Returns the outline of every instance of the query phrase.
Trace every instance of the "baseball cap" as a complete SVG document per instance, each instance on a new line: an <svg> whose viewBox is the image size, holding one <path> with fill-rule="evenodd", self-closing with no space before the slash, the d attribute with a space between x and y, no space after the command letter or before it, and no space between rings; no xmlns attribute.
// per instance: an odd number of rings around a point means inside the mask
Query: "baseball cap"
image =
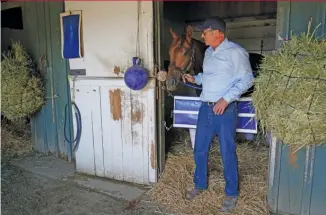
<svg viewBox="0 0 326 215"><path fill-rule="evenodd" d="M218 30L222 32L225 32L226 28L226 24L224 20L218 17L214 18L209 18L205 20L202 24L195 26L201 31L202 31L206 29L211 28L213 30Z"/></svg>

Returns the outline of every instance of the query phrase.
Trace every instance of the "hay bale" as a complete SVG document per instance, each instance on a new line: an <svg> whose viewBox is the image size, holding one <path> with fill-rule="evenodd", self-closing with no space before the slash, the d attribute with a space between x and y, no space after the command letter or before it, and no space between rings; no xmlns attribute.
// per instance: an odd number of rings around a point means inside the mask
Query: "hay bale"
<svg viewBox="0 0 326 215"><path fill-rule="evenodd" d="M33 68L32 60L28 56L19 42L13 42L12 49L6 53L3 54L4 59L2 60L1 67L2 72L1 77L2 81L1 88L2 93L1 102L2 112L8 119L13 120L24 117L28 117L40 110L45 102L45 94L43 84L41 78L36 76L36 72Z"/></svg>
<svg viewBox="0 0 326 215"><path fill-rule="evenodd" d="M319 144L325 142L326 138L326 111L325 107L326 101L326 40L316 40L314 33L311 34L308 26L308 32L297 35L292 35L290 40L283 43L283 47L278 52L265 57L260 67L259 77L255 79L255 90L252 95L253 103L255 107L257 116L265 130L271 131L275 136L281 139L287 144L305 145L310 144Z"/></svg>

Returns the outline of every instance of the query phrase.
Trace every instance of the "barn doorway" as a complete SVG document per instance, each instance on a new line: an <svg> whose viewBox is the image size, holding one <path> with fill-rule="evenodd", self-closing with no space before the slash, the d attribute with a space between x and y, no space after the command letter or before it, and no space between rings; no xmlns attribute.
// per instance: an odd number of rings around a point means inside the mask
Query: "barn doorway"
<svg viewBox="0 0 326 215"><path fill-rule="evenodd" d="M250 53L252 68L255 73L261 57L275 50L276 30L277 2L256 1L252 2L187 2L177 2L170 1L156 4L155 14L161 14L155 21L155 27L160 26L157 32L156 39L159 43L159 55L156 56L161 64L161 68L168 70L169 62L169 48L172 41L172 37L170 33L170 27L175 33L180 35L184 33L186 26L191 25L195 25L202 20L216 16L223 18L227 24L227 30L226 34L229 40L236 42L246 49ZM189 147L189 137L187 129L181 129L170 127L173 123L173 114L172 116L174 98L170 94L163 90L160 96L159 107L161 107L159 119L164 122L162 128L165 135L160 135L161 140L159 140L161 147L160 146L159 156L164 158L171 148L171 141L172 136L181 131L186 133L185 146L188 142ZM192 38L202 41L200 37L201 33L194 28ZM181 91L173 91L172 95L182 95ZM163 170L165 161L161 157L160 162L163 162L161 171Z"/></svg>
<svg viewBox="0 0 326 215"><path fill-rule="evenodd" d="M277 14L277 2L256 1L252 2L179 2L167 1L169 2L155 2L154 18L156 17L154 26L156 35L154 39L156 42L156 61L160 62L160 67L168 71L169 61L169 48L172 41L172 37L170 33L170 28L178 35L183 34L187 25L195 25L202 20L216 16L223 18L227 24L227 30L226 35L228 39L239 44L247 50L251 55L253 59L251 61L254 73L255 73L256 62L254 58L263 56L275 50ZM158 117L158 158L159 174L163 179L165 174L172 171L170 166L177 161L170 157L180 156L178 159L184 159L188 154L191 158L192 149L191 138L188 128L177 128L173 127L173 114L174 96L182 96L181 92L176 91L172 92L172 96L161 87L165 84L158 82L159 86ZM200 40L201 32L194 28L192 36L195 39ZM219 163L220 157L217 148L214 155L215 159L213 162ZM223 172L220 166L210 169L220 174ZM265 168L267 164L268 153L263 151L266 162ZM240 152L247 153L245 148L240 148ZM180 168L179 172L175 172L174 175L182 175ZM239 159L251 160L245 156ZM240 139L244 137L239 134ZM257 160L252 162L260 163ZM174 178L175 183L179 183ZM251 168L256 168L252 165Z"/></svg>

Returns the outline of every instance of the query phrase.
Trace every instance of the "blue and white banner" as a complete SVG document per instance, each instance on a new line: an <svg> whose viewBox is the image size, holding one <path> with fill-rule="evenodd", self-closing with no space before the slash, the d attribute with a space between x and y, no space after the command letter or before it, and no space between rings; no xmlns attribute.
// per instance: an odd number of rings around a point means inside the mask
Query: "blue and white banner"
<svg viewBox="0 0 326 215"><path fill-rule="evenodd" d="M200 97L175 96L174 95L173 127L184 128L196 128L197 120L199 109L201 105ZM238 108L238 114L237 133L246 133L257 134L257 121L255 117L255 110L252 104L252 99L249 97L240 98L237 102Z"/></svg>

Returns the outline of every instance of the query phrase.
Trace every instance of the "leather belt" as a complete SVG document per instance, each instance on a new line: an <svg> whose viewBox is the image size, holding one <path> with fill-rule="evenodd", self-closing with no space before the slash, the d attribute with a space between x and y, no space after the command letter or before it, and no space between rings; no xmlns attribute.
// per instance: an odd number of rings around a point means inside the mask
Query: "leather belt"
<svg viewBox="0 0 326 215"><path fill-rule="evenodd" d="M204 101L203 103L208 105L211 106L215 105L216 103L217 102L212 102Z"/></svg>

